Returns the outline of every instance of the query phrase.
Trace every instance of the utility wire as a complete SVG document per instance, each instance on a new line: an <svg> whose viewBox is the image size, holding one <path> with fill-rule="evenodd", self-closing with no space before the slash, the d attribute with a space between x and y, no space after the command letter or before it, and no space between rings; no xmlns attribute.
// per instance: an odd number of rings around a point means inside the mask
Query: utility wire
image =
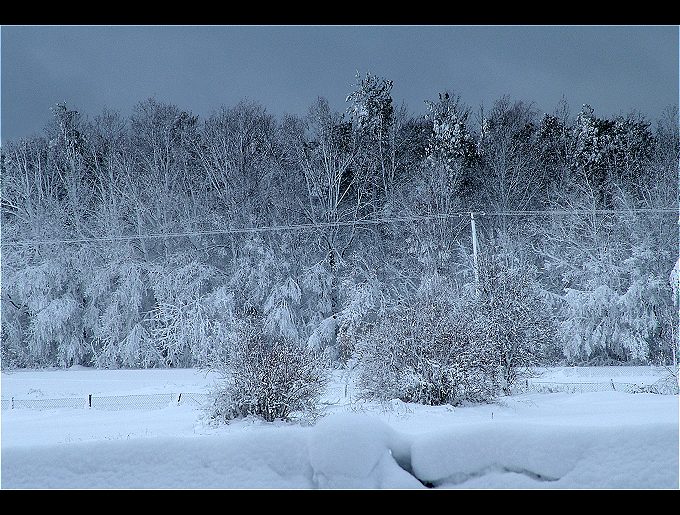
<svg viewBox="0 0 680 515"><path fill-rule="evenodd" d="M235 234L247 234L271 232L300 231L351 226L376 225L397 222L404 222L427 221L466 217L470 216L471 210L452 213L442 213L427 215L414 215L398 217L382 217L378 218L301 224L236 228L201 231L158 233L135 235L64 239L24 240L1 242L2 247L13 247L37 245L84 243L95 242L115 242L154 239ZM512 211L474 211L475 216L479 217L502 216L561 216L622 214L654 213L663 214L680 214L679 208L643 208L627 210L606 210L602 209L588 210L534 210Z"/></svg>
<svg viewBox="0 0 680 515"><path fill-rule="evenodd" d="M479 212L475 211L475 216L538 216L542 215L547 216L574 215L614 214L663 213L676 213L680 214L680 205L679 208L645 208L625 210L608 210L604 209L586 210L567 210L563 209L551 210L535 210L513 211L501 211L487 212L481 211Z"/></svg>
<svg viewBox="0 0 680 515"><path fill-rule="evenodd" d="M157 233L142 235L131 235L104 237L42 240L22 240L3 242L1 246L13 246L43 244L78 243L113 241L124 241L180 237L253 233L290 231L340 227L345 226L378 225L384 223L444 219L469 215L469 212L461 213L441 214L403 217L396 217L330 222L321 222L314 224L302 224L236 228L204 231Z"/></svg>

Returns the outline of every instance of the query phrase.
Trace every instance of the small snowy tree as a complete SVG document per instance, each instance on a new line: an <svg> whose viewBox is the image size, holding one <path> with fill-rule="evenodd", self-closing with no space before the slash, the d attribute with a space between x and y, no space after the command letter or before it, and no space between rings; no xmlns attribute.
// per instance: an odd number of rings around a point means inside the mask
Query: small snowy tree
<svg viewBox="0 0 680 515"><path fill-rule="evenodd" d="M214 400L212 411L212 418L227 421L252 415L260 417L269 422L279 419L288 420L294 415L313 416L326 382L326 372L320 355L308 349L294 340L279 336L272 336L265 333L262 320L250 313L240 324L237 330L228 340L228 353L226 359L215 363L214 368L223 374L224 381Z"/></svg>
<svg viewBox="0 0 680 515"><path fill-rule="evenodd" d="M360 367L359 384L367 397L388 400L397 398L405 402L414 402L428 405L457 404L465 401L482 402L491 400L499 393L500 369L492 347L484 336L484 322L475 312L474 300L462 292L458 292L439 277L425 282L416 295L405 304L397 306L378 319L371 329L357 342L357 356Z"/></svg>
<svg viewBox="0 0 680 515"><path fill-rule="evenodd" d="M529 264L507 256L485 254L480 257L480 293L478 301L480 315L484 321L484 338L491 345L502 371L503 389L506 394L510 394L510 388L528 367L539 365L543 355L554 339L555 328L552 314L535 281L535 272Z"/></svg>

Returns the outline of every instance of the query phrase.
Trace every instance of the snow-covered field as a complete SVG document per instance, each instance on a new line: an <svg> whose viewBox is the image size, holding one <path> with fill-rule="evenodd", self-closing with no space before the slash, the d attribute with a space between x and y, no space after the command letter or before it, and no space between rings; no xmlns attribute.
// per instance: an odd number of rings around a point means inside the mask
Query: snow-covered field
<svg viewBox="0 0 680 515"><path fill-rule="evenodd" d="M206 392L219 376L194 369L134 369L104 370L76 366L68 369L47 369L43 370L19 369L2 373L1 392L3 398L17 397L24 398L52 398L89 395L113 395L194 392Z"/></svg>
<svg viewBox="0 0 680 515"><path fill-rule="evenodd" d="M350 377L337 372L324 400L324 416L314 425L271 423L250 419L219 426L208 425L201 409L191 405L171 403L161 409L110 411L96 409L2 410L1 415L1 488L423 488L427 486L439 488L678 488L678 396L617 392L527 394L504 397L492 404L462 407L413 405L395 401L383 403L360 401ZM2 372L2 397L46 399L69 396L208 392L217 376L194 370L95 370L80 368L64 370ZM587 369L545 369L537 380L561 382L655 382L663 370L628 367L602 367Z"/></svg>
<svg viewBox="0 0 680 515"><path fill-rule="evenodd" d="M611 381L625 383L651 384L668 375L668 371L665 367L655 366L600 366L598 367L566 367L536 368L533 379L540 381L562 383L568 383L607 382Z"/></svg>

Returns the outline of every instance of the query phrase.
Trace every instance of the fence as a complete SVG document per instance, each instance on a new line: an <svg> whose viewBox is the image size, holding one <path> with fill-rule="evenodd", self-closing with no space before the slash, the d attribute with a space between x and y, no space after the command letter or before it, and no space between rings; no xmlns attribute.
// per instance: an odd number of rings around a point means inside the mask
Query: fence
<svg viewBox="0 0 680 515"><path fill-rule="evenodd" d="M1 400L1 409L24 409L45 410L62 408L83 409L96 409L109 411L130 410L140 410L161 409L169 406L184 405L202 407L209 401L210 395L206 393L177 393L140 394L117 396L101 396L89 394L83 397L74 397L47 399L29 399L5 398Z"/></svg>
<svg viewBox="0 0 680 515"><path fill-rule="evenodd" d="M637 383L615 382L611 380L608 382L585 382L573 383L549 382L526 380L513 386L512 392L517 394L526 393L556 393L560 392L569 393L583 393L607 391L616 391L633 394L640 393L669 394L678 394L678 382L661 380L651 384Z"/></svg>
<svg viewBox="0 0 680 515"><path fill-rule="evenodd" d="M1 410L22 409L44 410L64 408L79 409L94 409L110 411L163 409L170 406L185 405L196 407L203 407L209 403L211 395L207 393L183 392L176 393L140 394L117 396L100 396L90 394L86 396L49 399L27 399L5 398L1 400ZM535 381L528 379L513 385L512 394L535 393L582 393L608 391L615 391L629 393L679 394L677 381L666 381L662 380L652 384L617 382L590 382L570 383Z"/></svg>

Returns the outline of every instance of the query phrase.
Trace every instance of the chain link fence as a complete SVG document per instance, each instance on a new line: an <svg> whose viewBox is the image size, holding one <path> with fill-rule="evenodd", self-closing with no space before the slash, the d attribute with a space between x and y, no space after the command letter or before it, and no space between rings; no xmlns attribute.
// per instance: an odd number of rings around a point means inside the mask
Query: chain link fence
<svg viewBox="0 0 680 515"><path fill-rule="evenodd" d="M671 377L648 384L640 383L616 382L612 380L608 382L582 382L576 383L550 382L526 380L513 386L512 391L513 394L531 393L556 393L560 392L569 393L584 393L608 391L616 391L633 394L644 393L678 395L678 385L677 380Z"/></svg>
<svg viewBox="0 0 680 515"><path fill-rule="evenodd" d="M44 410L65 408L76 409L94 409L110 411L163 409L170 406L185 405L196 407L201 407L207 404L211 397L209 393L171 393L143 394L108 396L89 395L82 397L74 397L43 399L31 399L3 398L0 406L2 410L15 409L23 409Z"/></svg>
<svg viewBox="0 0 680 515"><path fill-rule="evenodd" d="M20 409L46 410L63 408L78 409L94 409L110 411L137 410L150 410L182 405L198 408L206 406L212 400L212 395L208 393L184 392L180 393L167 393L100 396L91 394L86 396L45 399L31 399L5 398L1 399L1 410ZM511 394L540 393L569 393L573 394L608 391L615 391L633 394L646 393L678 395L678 379L670 376L649 384L639 383L609 381L572 383L539 381L528 379L516 383L511 390Z"/></svg>

